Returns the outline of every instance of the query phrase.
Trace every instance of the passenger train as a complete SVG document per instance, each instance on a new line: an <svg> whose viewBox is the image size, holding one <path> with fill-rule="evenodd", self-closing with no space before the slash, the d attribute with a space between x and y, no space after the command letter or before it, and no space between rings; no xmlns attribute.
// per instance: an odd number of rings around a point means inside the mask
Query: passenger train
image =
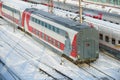
<svg viewBox="0 0 120 80"><path fill-rule="evenodd" d="M117 58L120 59L120 25L115 24L108 22L103 21L94 19L89 17L84 17L86 22L88 22L89 24L89 22L93 24L95 28L99 31L99 37L100 49L105 50L112 54L113 55Z"/></svg>
<svg viewBox="0 0 120 80"><path fill-rule="evenodd" d="M57 15L51 14L50 14L41 10L40 10L33 8L28 7L30 6L25 6L25 7L20 3L13 0L8 1L4 0L2 1L0 1L0 15L5 19L19 27L23 29L34 37L38 40L42 42L47 47L53 50L56 50L60 55L64 55L76 62L87 62L96 60L99 56L99 47L98 36L98 32L96 29L85 23L83 23L81 24L72 20L56 16Z"/></svg>
<svg viewBox="0 0 120 80"><path fill-rule="evenodd" d="M86 7L90 5L84 5L83 8L83 15L89 16L94 18L102 20L112 22L110 23L120 24L120 9L115 9L111 8L107 9L104 10L104 7L101 11L99 7L96 9L95 10L96 6L90 7ZM43 4L47 6L54 6L56 8L65 10L70 11L77 13L79 12L78 9L79 11L79 7L76 5L78 5L78 1L73 1L76 3L71 3L70 5L69 0L68 1L66 0L66 3L60 2L60 0L59 1L59 2L56 0L54 0L54 1L53 5L48 4L48 0L24 0L27 1L34 2Z"/></svg>

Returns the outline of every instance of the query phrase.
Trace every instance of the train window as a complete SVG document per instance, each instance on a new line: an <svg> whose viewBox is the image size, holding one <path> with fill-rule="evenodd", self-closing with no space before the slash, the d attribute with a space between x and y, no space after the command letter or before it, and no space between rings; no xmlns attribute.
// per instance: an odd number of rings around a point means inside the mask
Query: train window
<svg viewBox="0 0 120 80"><path fill-rule="evenodd" d="M36 19L34 17L34 21L36 24Z"/></svg>
<svg viewBox="0 0 120 80"><path fill-rule="evenodd" d="M42 21L38 20L38 24L42 23L40 22Z"/></svg>
<svg viewBox="0 0 120 80"><path fill-rule="evenodd" d="M34 22L36 22L36 19L34 17Z"/></svg>
<svg viewBox="0 0 120 80"><path fill-rule="evenodd" d="M46 36L46 41L48 41L48 36Z"/></svg>
<svg viewBox="0 0 120 80"><path fill-rule="evenodd" d="M36 29L33 28L32 31L34 33L36 33Z"/></svg>
<svg viewBox="0 0 120 80"><path fill-rule="evenodd" d="M99 39L102 40L103 40L103 34L99 34Z"/></svg>
<svg viewBox="0 0 120 80"><path fill-rule="evenodd" d="M32 30L33 34L34 32L34 27Z"/></svg>
<svg viewBox="0 0 120 80"><path fill-rule="evenodd" d="M47 23L45 23L45 27L47 28Z"/></svg>
<svg viewBox="0 0 120 80"><path fill-rule="evenodd" d="M52 28L52 26L48 24L49 29L51 30Z"/></svg>
<svg viewBox="0 0 120 80"><path fill-rule="evenodd" d="M46 40L46 35L44 33L44 38L42 39Z"/></svg>
<svg viewBox="0 0 120 80"><path fill-rule="evenodd" d="M42 32L39 32L39 37L43 36L42 35Z"/></svg>
<svg viewBox="0 0 120 80"><path fill-rule="evenodd" d="M17 11L13 10L14 13L17 13L15 12Z"/></svg>
<svg viewBox="0 0 120 80"><path fill-rule="evenodd" d="M57 27L57 33L59 33L59 29Z"/></svg>
<svg viewBox="0 0 120 80"><path fill-rule="evenodd" d="M33 19L35 18L31 17L31 21L33 21Z"/></svg>
<svg viewBox="0 0 120 80"><path fill-rule="evenodd" d="M44 34L42 32L42 37L44 40Z"/></svg>
<svg viewBox="0 0 120 80"><path fill-rule="evenodd" d="M33 22L34 22L34 18L32 17L31 17Z"/></svg>
<svg viewBox="0 0 120 80"><path fill-rule="evenodd" d="M39 35L39 32L40 31L36 30L36 35L40 36Z"/></svg>
<svg viewBox="0 0 120 80"><path fill-rule="evenodd" d="M13 10L14 13L17 11Z"/></svg>
<svg viewBox="0 0 120 80"><path fill-rule="evenodd" d="M55 28L55 32L57 32L58 28Z"/></svg>
<svg viewBox="0 0 120 80"><path fill-rule="evenodd" d="M55 41L56 42L53 38L53 45L55 45Z"/></svg>
<svg viewBox="0 0 120 80"><path fill-rule="evenodd" d="M118 40L118 44L120 44L120 40Z"/></svg>
<svg viewBox="0 0 120 80"><path fill-rule="evenodd" d="M16 14L20 14L19 13L16 9Z"/></svg>
<svg viewBox="0 0 120 80"><path fill-rule="evenodd" d="M109 37L107 36L105 36L105 41L108 42L109 42Z"/></svg>
<svg viewBox="0 0 120 80"><path fill-rule="evenodd" d="M3 9L5 7L3 4Z"/></svg>
<svg viewBox="0 0 120 80"><path fill-rule="evenodd" d="M35 19L35 23L37 23L37 21L39 20Z"/></svg>
<svg viewBox="0 0 120 80"><path fill-rule="evenodd" d="M37 20L37 24L39 24L39 20Z"/></svg>
<svg viewBox="0 0 120 80"><path fill-rule="evenodd" d="M58 42L58 48L60 48L60 42Z"/></svg>
<svg viewBox="0 0 120 80"><path fill-rule="evenodd" d="M13 9L13 13L17 13L17 11Z"/></svg>
<svg viewBox="0 0 120 80"><path fill-rule="evenodd" d="M33 22L35 22L35 18L33 18Z"/></svg>
<svg viewBox="0 0 120 80"><path fill-rule="evenodd" d="M110 23L113 23L113 21L110 21Z"/></svg>
<svg viewBox="0 0 120 80"><path fill-rule="evenodd" d="M54 25L52 30L55 32L55 28Z"/></svg>
<svg viewBox="0 0 120 80"><path fill-rule="evenodd" d="M50 26L46 23L45 22L45 27L48 28Z"/></svg>
<svg viewBox="0 0 120 80"><path fill-rule="evenodd" d="M55 46L59 47L58 46L58 43L59 42L55 41Z"/></svg>
<svg viewBox="0 0 120 80"><path fill-rule="evenodd" d="M6 8L5 4L4 6L3 4L3 8Z"/></svg>
<svg viewBox="0 0 120 80"><path fill-rule="evenodd" d="M32 20L34 23L34 18L32 16Z"/></svg>
<svg viewBox="0 0 120 80"><path fill-rule="evenodd" d="M51 44L51 38L49 36L49 41Z"/></svg>
<svg viewBox="0 0 120 80"><path fill-rule="evenodd" d="M42 21L41 20L41 25L44 26L44 22Z"/></svg>
<svg viewBox="0 0 120 80"><path fill-rule="evenodd" d="M33 18L33 22L35 22L35 18Z"/></svg>
<svg viewBox="0 0 120 80"><path fill-rule="evenodd" d="M51 38L51 44L53 44L53 38Z"/></svg>
<svg viewBox="0 0 120 80"><path fill-rule="evenodd" d="M113 37L112 40L112 44L115 44L116 41Z"/></svg>

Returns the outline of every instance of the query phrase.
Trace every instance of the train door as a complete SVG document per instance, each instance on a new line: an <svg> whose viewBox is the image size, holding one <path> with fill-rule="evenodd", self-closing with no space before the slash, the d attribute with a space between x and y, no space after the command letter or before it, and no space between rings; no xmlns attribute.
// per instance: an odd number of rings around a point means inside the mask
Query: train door
<svg viewBox="0 0 120 80"><path fill-rule="evenodd" d="M69 56L71 51L70 39L69 38L67 34L65 42L65 46L64 53Z"/></svg>
<svg viewBox="0 0 120 80"><path fill-rule="evenodd" d="M94 40L86 40L84 41L83 42L83 55L84 59L89 59L94 57L95 55L94 56L95 50L94 51L95 47L94 49L95 44Z"/></svg>

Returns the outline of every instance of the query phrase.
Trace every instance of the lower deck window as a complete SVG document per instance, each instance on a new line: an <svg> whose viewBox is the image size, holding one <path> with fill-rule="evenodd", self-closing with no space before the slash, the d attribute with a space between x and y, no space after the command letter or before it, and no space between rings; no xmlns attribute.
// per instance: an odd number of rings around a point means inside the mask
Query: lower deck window
<svg viewBox="0 0 120 80"><path fill-rule="evenodd" d="M32 31L35 35L36 32L36 29L33 28Z"/></svg>
<svg viewBox="0 0 120 80"><path fill-rule="evenodd" d="M48 41L48 36L46 36L46 41Z"/></svg>
<svg viewBox="0 0 120 80"><path fill-rule="evenodd" d="M105 41L108 42L109 42L109 37L107 36L105 36Z"/></svg>
<svg viewBox="0 0 120 80"><path fill-rule="evenodd" d="M42 37L44 40L44 34L42 32Z"/></svg>
<svg viewBox="0 0 120 80"><path fill-rule="evenodd" d="M39 32L40 31L36 30L36 35L40 36L39 35Z"/></svg>
<svg viewBox="0 0 120 80"><path fill-rule="evenodd" d="M112 39L112 44L116 45L115 44L116 41L113 37Z"/></svg>
<svg viewBox="0 0 120 80"><path fill-rule="evenodd" d="M45 34L34 28L30 28L33 29L30 31L34 34L35 34L46 41L59 48L61 48L62 44L58 41L52 38Z"/></svg>
<svg viewBox="0 0 120 80"><path fill-rule="evenodd" d="M58 42L58 48L60 48L60 42Z"/></svg>
<svg viewBox="0 0 120 80"><path fill-rule="evenodd" d="M120 40L118 40L118 44L120 44Z"/></svg>
<svg viewBox="0 0 120 80"><path fill-rule="evenodd" d="M103 34L99 34L99 39L102 40L103 40Z"/></svg>

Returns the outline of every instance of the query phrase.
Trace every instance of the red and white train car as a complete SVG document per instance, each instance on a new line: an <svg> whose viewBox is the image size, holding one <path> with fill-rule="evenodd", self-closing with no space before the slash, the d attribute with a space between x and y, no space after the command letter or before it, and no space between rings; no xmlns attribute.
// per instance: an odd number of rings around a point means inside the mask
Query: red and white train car
<svg viewBox="0 0 120 80"><path fill-rule="evenodd" d="M4 2L0 2L1 5L0 10L1 16L10 22L13 23L18 26L25 30L26 32L30 33L33 37L38 38L36 39L40 41L46 45L48 46L45 46L53 50L58 51L55 53L60 53L62 56L63 54L65 55L76 61L81 62L93 61L97 59L99 56L99 46L98 37L98 33L96 29L90 26L85 23L81 24L65 18L59 17L53 14L50 14L41 10L40 10L33 8L28 7L30 6L24 7L24 5L19 3L19 5L18 7L17 3L14 6L15 3L6 2L2 1Z"/></svg>
<svg viewBox="0 0 120 80"><path fill-rule="evenodd" d="M24 21L23 18L24 20L23 16L24 18L23 13L24 12L26 8L30 8L32 6L30 4L22 1L17 2L13 0L14 1L5 0L3 1L1 1L0 4L0 16L1 16L10 22L22 28L24 27ZM25 4L27 5L24 5Z"/></svg>

